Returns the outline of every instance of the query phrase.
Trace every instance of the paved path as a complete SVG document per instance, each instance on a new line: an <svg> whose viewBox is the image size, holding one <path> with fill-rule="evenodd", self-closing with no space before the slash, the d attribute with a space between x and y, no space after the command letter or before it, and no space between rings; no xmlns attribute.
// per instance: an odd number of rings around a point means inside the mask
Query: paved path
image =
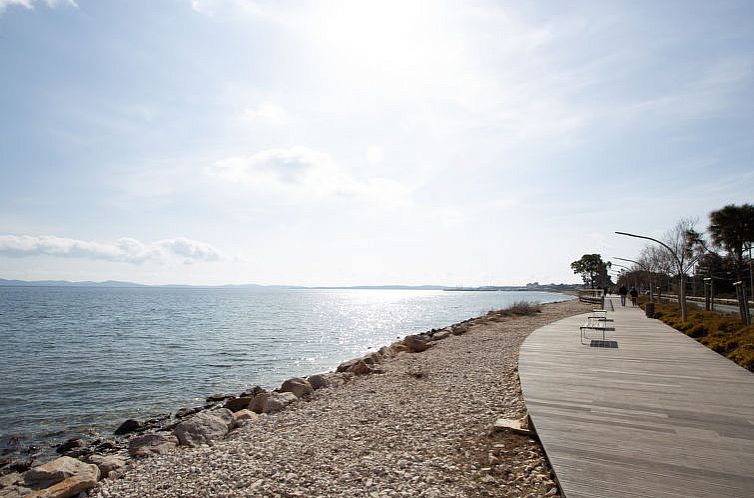
<svg viewBox="0 0 754 498"><path fill-rule="evenodd" d="M616 331L607 333L607 339L617 341L617 348L594 347L580 344L579 325L586 320L584 315L568 318L538 329L527 338L520 351L520 377L526 405L564 494L568 497L754 497L754 375L657 320L647 319L639 308L621 307L617 297L612 300L616 311L607 313L614 321Z"/></svg>

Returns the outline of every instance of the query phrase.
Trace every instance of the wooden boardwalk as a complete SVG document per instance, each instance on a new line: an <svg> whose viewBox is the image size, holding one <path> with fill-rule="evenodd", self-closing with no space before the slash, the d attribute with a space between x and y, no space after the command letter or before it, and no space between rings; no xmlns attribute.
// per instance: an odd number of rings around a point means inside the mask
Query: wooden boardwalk
<svg viewBox="0 0 754 498"><path fill-rule="evenodd" d="M607 339L617 342L617 347L594 347L580 344L579 325L585 321L585 315L568 318L538 329L527 338L520 351L520 378L526 405L565 497L754 497L754 375L682 334L654 319L647 319L639 308L622 308L616 297L612 302L616 310L607 314L614 319L615 332L607 332Z"/></svg>

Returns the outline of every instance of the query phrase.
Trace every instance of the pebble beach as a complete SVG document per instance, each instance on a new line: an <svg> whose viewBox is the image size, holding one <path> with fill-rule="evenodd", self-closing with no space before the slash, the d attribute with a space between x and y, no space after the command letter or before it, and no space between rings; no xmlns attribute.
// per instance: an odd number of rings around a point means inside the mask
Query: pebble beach
<svg viewBox="0 0 754 498"><path fill-rule="evenodd" d="M574 301L542 305L534 316L509 317L493 313L470 321L465 333L434 342L425 352L401 352L382 361L375 373L346 377L347 381L317 390L279 413L263 414L241 424L221 440L194 447L181 446L163 454L129 461L117 478L102 479L89 495L97 497L242 497L261 496L288 497L382 497L559 496L559 491L536 435L491 429L497 418L515 419L526 415L517 373L519 347L531 331L553 321L589 310L587 305Z"/></svg>

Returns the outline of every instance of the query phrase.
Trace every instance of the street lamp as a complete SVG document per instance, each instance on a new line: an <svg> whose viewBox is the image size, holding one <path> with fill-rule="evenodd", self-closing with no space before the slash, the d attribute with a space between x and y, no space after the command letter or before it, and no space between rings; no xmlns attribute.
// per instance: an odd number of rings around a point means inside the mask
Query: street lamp
<svg viewBox="0 0 754 498"><path fill-rule="evenodd" d="M681 313L681 318L683 322L687 321L687 312L685 294L685 276L683 264L675 252L667 245L661 241L651 237L616 231L615 233L621 235L648 240L658 243L666 249L672 256L677 266L679 277L679 295L678 295Z"/></svg>
<svg viewBox="0 0 754 498"><path fill-rule="evenodd" d="M643 264L639 262L630 259L617 257L613 257L613 259L630 262L635 264L642 268L649 274L650 298L650 302L653 302L653 295L654 297L653 288L652 271Z"/></svg>

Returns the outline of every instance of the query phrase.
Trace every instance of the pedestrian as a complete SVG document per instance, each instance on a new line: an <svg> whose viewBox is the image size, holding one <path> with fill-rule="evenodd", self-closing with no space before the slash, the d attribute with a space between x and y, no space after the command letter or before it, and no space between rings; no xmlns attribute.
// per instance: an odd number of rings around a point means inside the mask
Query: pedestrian
<svg viewBox="0 0 754 498"><path fill-rule="evenodd" d="M622 285L619 289L618 294L620 295L621 305L624 306L626 305L626 296L628 293L628 291L625 285Z"/></svg>
<svg viewBox="0 0 754 498"><path fill-rule="evenodd" d="M632 303L632 307L635 307L637 304L638 292L636 288L632 287L630 291L630 294Z"/></svg>

